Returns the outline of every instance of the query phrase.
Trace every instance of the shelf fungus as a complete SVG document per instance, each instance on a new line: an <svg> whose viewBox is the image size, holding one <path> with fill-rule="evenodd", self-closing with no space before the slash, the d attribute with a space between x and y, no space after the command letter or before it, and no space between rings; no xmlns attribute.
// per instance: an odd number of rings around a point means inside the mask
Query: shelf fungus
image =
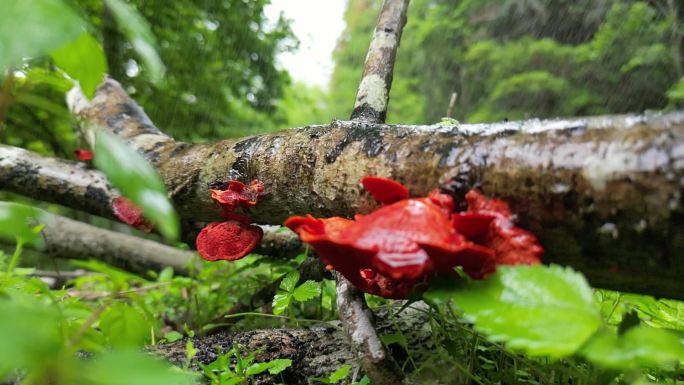
<svg viewBox="0 0 684 385"><path fill-rule="evenodd" d="M112 209L114 214L120 221L145 232L149 232L153 229L153 225L144 217L140 208L127 198L119 196L112 199Z"/></svg>
<svg viewBox="0 0 684 385"><path fill-rule="evenodd" d="M436 190L429 193L427 197L409 198L407 188L395 181L370 175L361 180L362 186L384 206L366 215L356 215L353 220L337 217L320 219L310 216L294 216L287 219L284 224L298 234L303 242L309 243L325 263L341 273L358 288L366 292L388 298L405 298L413 291L425 288L431 276L437 273L451 273L459 265L471 278L480 279L494 272L497 265L538 264L543 251L534 235L514 225L508 205L502 201L487 198L472 189L465 197L469 208L463 212L454 212L453 198Z"/></svg>
<svg viewBox="0 0 684 385"><path fill-rule="evenodd" d="M197 251L202 258L209 261L226 260L237 260L249 254L259 243L263 236L263 230L258 226L251 224L251 220L248 216L234 212L241 207L248 207L256 205L264 190L264 186L262 182L254 180L248 185L236 180L232 180L227 184L225 189L211 189L212 199L221 206L221 215L225 220L221 222L211 222L201 230L196 239Z"/></svg>

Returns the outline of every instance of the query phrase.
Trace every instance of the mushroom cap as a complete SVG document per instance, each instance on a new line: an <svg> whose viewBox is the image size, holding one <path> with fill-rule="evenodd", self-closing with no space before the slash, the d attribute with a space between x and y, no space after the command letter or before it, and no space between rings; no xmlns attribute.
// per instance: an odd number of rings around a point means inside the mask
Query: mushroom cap
<svg viewBox="0 0 684 385"><path fill-rule="evenodd" d="M77 159L81 161L91 161L94 157L94 152L90 150L84 149L76 149L75 151L74 149L74 154Z"/></svg>
<svg viewBox="0 0 684 385"><path fill-rule="evenodd" d="M213 199L225 209L230 210L234 210L239 207L247 207L256 205L261 195L264 191L264 184L258 180L253 180L248 186L237 180L231 180L228 184L227 188L223 190L213 189L210 190Z"/></svg>
<svg viewBox="0 0 684 385"><path fill-rule="evenodd" d="M112 199L112 210L116 217L121 221L129 225L145 232L150 232L154 226L143 216L141 209L126 197L119 196Z"/></svg>
<svg viewBox="0 0 684 385"><path fill-rule="evenodd" d="M375 176L366 176L361 179L361 183L364 187L374 198L376 200L384 204L391 204L407 198L409 197L408 189L403 185L393 180L386 178Z"/></svg>
<svg viewBox="0 0 684 385"><path fill-rule="evenodd" d="M466 195L466 200L468 204L468 210L463 213L457 213L452 216L452 222L455 229L479 245L490 248L494 251L493 257L480 264L475 264L464 266L464 270L473 278L483 278L493 273L498 265L540 264L544 249L533 234L515 225L508 204L503 201L495 199L489 199L476 190L470 190Z"/></svg>
<svg viewBox="0 0 684 385"><path fill-rule="evenodd" d="M473 189L466 194L468 211L453 214L453 198L434 189L426 198L402 198L408 191L399 183L381 177L364 177L361 182L375 198L386 205L367 215L356 215L354 220L337 217L318 219L310 215L289 217L284 224L298 234L303 242L309 243L325 263L338 271L361 290L388 298L405 298L409 293L422 285L434 273L452 273L455 266L462 266L465 272L473 278L483 278L494 272L498 264L539 264L543 250L534 235L515 226L509 207L505 202L487 198Z"/></svg>
<svg viewBox="0 0 684 385"><path fill-rule="evenodd" d="M198 252L202 258L208 261L225 260L236 260L245 256L251 252L261 240L264 231L258 226L234 220L229 220L224 222L214 222L207 225L201 230L196 239L196 247Z"/></svg>
<svg viewBox="0 0 684 385"><path fill-rule="evenodd" d="M429 198L403 199L364 216L357 216L356 221L336 217L325 219L318 219L311 217L291 217L283 224L300 235L302 241L310 244L325 263L332 266L363 291L389 298L405 298L414 287L435 271L449 272L456 266L474 259L481 261L491 258L492 250L473 244L455 231L447 214Z"/></svg>

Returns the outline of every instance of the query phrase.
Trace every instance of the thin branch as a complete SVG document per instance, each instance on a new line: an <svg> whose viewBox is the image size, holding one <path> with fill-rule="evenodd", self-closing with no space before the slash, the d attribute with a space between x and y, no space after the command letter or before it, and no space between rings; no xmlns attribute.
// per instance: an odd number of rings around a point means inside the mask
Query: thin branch
<svg viewBox="0 0 684 385"><path fill-rule="evenodd" d="M188 275L188 267L195 257L194 253L161 244L153 241L100 228L57 215L51 214L46 222L42 234L45 241L45 253L56 258L81 259L88 259L93 258L104 261L114 266L133 272L144 275L151 270L158 271L166 267L172 267L178 275Z"/></svg>
<svg viewBox="0 0 684 385"><path fill-rule="evenodd" d="M361 366L374 384L383 385L393 385L400 384L403 380L403 376L397 364L389 354L379 337L375 327L372 313L366 305L363 293L358 290L345 278L340 274L335 272L336 279L337 305L339 317L350 340L352 349L356 353Z"/></svg>
<svg viewBox="0 0 684 385"><path fill-rule="evenodd" d="M385 0L374 33L364 64L363 76L357 92L354 108L351 116L352 120L370 121L376 123L385 121L392 80L394 64L403 28L406 22L409 0Z"/></svg>

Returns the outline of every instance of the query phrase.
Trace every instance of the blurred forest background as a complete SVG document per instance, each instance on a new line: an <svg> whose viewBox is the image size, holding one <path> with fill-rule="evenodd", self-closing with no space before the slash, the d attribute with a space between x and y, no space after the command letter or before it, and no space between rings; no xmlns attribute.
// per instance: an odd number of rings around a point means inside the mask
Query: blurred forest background
<svg viewBox="0 0 684 385"><path fill-rule="evenodd" d="M684 102L684 7L679 0L632 1L628 0L415 0L411 3L394 76L388 119L390 123L435 123L445 116L452 93L459 95L452 117L464 122L631 112L672 108ZM335 68L328 91L292 81L287 72L276 66L277 53L296 48L298 43L285 18L271 23L263 16L268 0L187 1L137 0L133 2L152 27L166 71L164 81L154 84L133 48L117 28L110 12L98 0L69 0L74 9L80 11L104 46L110 75L119 80L159 127L180 140L202 141L253 134L349 117L371 35L382 2L377 0L349 0L345 16L346 26L334 52ZM79 145L62 94L70 85L47 57L30 61L12 76L5 76L2 89L15 96L0 101L0 142L68 158Z"/></svg>

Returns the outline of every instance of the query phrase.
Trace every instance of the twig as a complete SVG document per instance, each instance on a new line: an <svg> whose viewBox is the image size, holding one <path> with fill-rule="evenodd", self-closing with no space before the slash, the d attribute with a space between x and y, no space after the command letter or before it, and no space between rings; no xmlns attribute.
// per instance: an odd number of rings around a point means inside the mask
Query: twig
<svg viewBox="0 0 684 385"><path fill-rule="evenodd" d="M446 114L447 119L448 118L452 118L453 113L457 100L458 96L458 92L453 92L451 95Z"/></svg>
<svg viewBox="0 0 684 385"><path fill-rule="evenodd" d="M383 5L367 55L364 65L363 77L359 86L353 111L351 116L352 120L370 121L376 123L385 121L392 80L394 64L403 28L406 22L409 0L386 0Z"/></svg>
<svg viewBox="0 0 684 385"><path fill-rule="evenodd" d="M381 123L385 121L396 55L403 28L406 22L406 16L409 0L385 0L375 30L366 58L363 75L357 94L354 109L351 115L351 121L358 122ZM337 271L336 274L337 307L340 319L351 341L352 348L356 353L363 369L375 385L402 383L403 374L397 364L387 352L378 335L374 325L371 312L366 305L363 293L354 288L352 284Z"/></svg>
<svg viewBox="0 0 684 385"><path fill-rule="evenodd" d="M345 278L341 274L336 272L337 290L337 306L340 319L351 341L352 349L356 352L362 367L373 383L377 385L395 385L402 382L403 376L397 364L387 352L376 331L373 322L372 313L365 304L363 293L359 291Z"/></svg>

